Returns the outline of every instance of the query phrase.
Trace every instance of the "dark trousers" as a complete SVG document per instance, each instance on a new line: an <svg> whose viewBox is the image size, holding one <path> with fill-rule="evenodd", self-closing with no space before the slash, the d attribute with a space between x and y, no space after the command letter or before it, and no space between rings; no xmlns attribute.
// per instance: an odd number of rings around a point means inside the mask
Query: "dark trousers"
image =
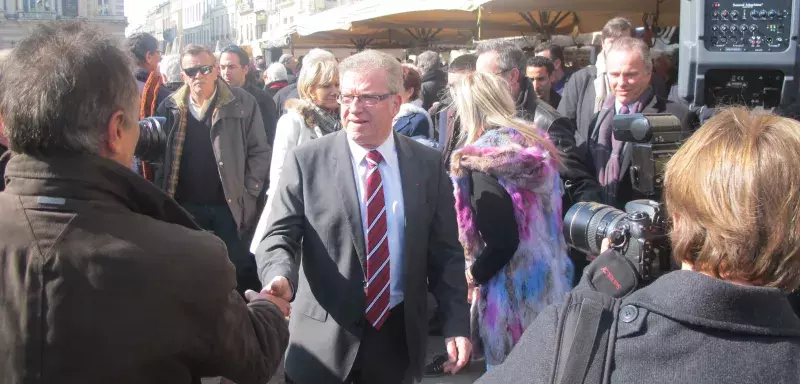
<svg viewBox="0 0 800 384"><path fill-rule="evenodd" d="M345 381L346 384L404 384L412 382L409 368L410 360L406 337L404 314L404 305L401 303L391 309L390 315L378 331L370 325L365 325L364 331L358 352L352 369L348 377ZM295 384L287 375L286 382L290 384Z"/></svg>
<svg viewBox="0 0 800 384"><path fill-rule="evenodd" d="M256 265L253 255L249 253L248 248L240 238L235 221L230 210L227 205L217 205L182 203L183 207L193 216L195 222L202 228L213 233L221 239L226 245L229 259L235 267L237 279L237 291L243 294L245 290L251 289L257 291L261 291L261 284L258 278Z"/></svg>

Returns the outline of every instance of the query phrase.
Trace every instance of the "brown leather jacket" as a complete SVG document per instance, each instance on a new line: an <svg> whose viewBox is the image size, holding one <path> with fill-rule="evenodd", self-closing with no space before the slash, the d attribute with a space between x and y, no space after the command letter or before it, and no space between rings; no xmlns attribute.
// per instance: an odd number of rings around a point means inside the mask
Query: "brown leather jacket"
<svg viewBox="0 0 800 384"><path fill-rule="evenodd" d="M0 376L5 384L36 383L198 383L202 376L226 376L240 383L266 383L277 368L288 342L288 328L281 313L270 301L245 302L235 290L237 284L233 265L229 262L223 242L211 234L199 230L186 212L156 187L115 162L95 156L40 158L15 154L8 164L6 176L10 181L0 196L0 293Z"/></svg>

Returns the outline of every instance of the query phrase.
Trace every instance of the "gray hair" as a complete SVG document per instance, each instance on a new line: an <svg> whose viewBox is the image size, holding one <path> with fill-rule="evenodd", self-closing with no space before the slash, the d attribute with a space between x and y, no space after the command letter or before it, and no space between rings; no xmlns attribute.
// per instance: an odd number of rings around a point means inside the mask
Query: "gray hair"
<svg viewBox="0 0 800 384"><path fill-rule="evenodd" d="M181 73L181 57L176 54L174 55L170 55L164 56L159 64L159 68L161 73L166 76L168 82L182 82Z"/></svg>
<svg viewBox="0 0 800 384"><path fill-rule="evenodd" d="M288 76L287 71L284 65L280 63L272 63L266 70L266 74L270 82L271 81L277 81L284 80L284 81L288 80Z"/></svg>
<svg viewBox="0 0 800 384"><path fill-rule="evenodd" d="M400 93L403 89L403 67L394 57L385 53L373 50L366 50L347 58L340 63L339 68L340 77L343 77L345 73L356 71L362 73L368 73L377 70L384 70L386 74L387 85L389 93L396 94Z"/></svg>
<svg viewBox="0 0 800 384"><path fill-rule="evenodd" d="M442 68L442 61L440 56L437 52L431 51L425 51L418 56L416 62L417 67L421 70L423 74Z"/></svg>
<svg viewBox="0 0 800 384"><path fill-rule="evenodd" d="M647 71L651 72L653 68L653 64L651 58L650 49L645 42L640 39L629 37L622 37L615 40L608 52L607 55L614 51L619 51L631 53L631 52L639 54L644 62Z"/></svg>
<svg viewBox="0 0 800 384"><path fill-rule="evenodd" d="M525 78L526 68L526 58L522 49L516 44L510 41L496 41L487 41L479 44L476 51L476 55L480 56L480 55L491 52L496 52L499 58L498 66L501 71L505 72L517 68L520 75L520 81Z"/></svg>
<svg viewBox="0 0 800 384"><path fill-rule="evenodd" d="M11 149L18 153L50 155L58 153L81 153L98 154L102 143L108 140L107 125L114 113L123 109L128 127L138 120L137 101L139 97L137 84L133 76L134 63L130 53L122 49L118 40L83 22L40 23L31 34L18 43L0 69L0 110Z"/></svg>
<svg viewBox="0 0 800 384"><path fill-rule="evenodd" d="M628 19L623 17L615 17L608 21L603 28L601 34L603 39L610 38L618 38L626 36L630 36L634 29L632 22Z"/></svg>
<svg viewBox="0 0 800 384"><path fill-rule="evenodd" d="M335 55L329 51L317 48L314 48L307 53L303 58L302 62L302 66L304 67L312 65L314 62L330 60L336 61Z"/></svg>
<svg viewBox="0 0 800 384"><path fill-rule="evenodd" d="M278 63L283 64L284 64L288 63L293 56L294 55L288 54L282 54L278 60Z"/></svg>

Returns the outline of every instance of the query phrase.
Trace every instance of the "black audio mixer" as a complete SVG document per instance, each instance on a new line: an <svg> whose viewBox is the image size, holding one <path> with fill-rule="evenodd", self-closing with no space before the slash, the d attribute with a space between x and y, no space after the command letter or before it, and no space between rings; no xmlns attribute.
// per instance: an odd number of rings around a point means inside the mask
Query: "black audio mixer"
<svg viewBox="0 0 800 384"><path fill-rule="evenodd" d="M788 49L791 39L792 0L768 0L757 2L750 2L731 0L706 2L706 17L704 41L707 50L721 52L781 52Z"/></svg>

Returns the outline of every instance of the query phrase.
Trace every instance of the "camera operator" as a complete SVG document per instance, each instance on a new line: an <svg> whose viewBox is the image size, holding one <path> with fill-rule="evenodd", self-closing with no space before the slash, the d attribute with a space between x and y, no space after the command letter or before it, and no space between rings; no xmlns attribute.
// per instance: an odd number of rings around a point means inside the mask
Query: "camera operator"
<svg viewBox="0 0 800 384"><path fill-rule="evenodd" d="M800 383L797 359L800 354L800 319L794 314L785 294L800 287L800 242L796 220L800 215L800 196L795 192L800 181L800 123L763 112L757 113L740 108L721 111L696 132L668 163L665 178L665 203L672 222L671 241L674 259L683 269L661 276L650 285L621 299L613 338L612 359L607 366L611 384L640 382L661 383ZM546 383L560 349L565 345L556 330L561 314L568 309L552 306L540 314L504 363L482 378L479 383ZM591 340L578 338L571 345L591 344ZM603 369L594 358L590 369Z"/></svg>
<svg viewBox="0 0 800 384"><path fill-rule="evenodd" d="M628 202L636 198L628 172L632 155L630 144L616 140L613 136L613 117L618 114L657 113L667 113L677 116L684 131L690 131L695 127L696 116L685 106L666 100L655 94L651 85L652 65L649 47L641 40L630 37L622 37L615 40L606 54L606 63L607 77L612 93L605 97L600 110L595 116L587 131L579 130L578 135L584 139L580 149L592 163L602 190L602 203L621 208Z"/></svg>
<svg viewBox="0 0 800 384"><path fill-rule="evenodd" d="M248 291L249 305L237 294L235 269L228 260L224 243L212 234L202 231L175 201L129 169L139 136L136 81L129 69L133 63L113 39L81 23L43 23L15 47L0 73L0 111L13 155L6 171L7 189L0 193L0 256L3 265L0 281L0 375L4 382L137 383L197 383L202 376L225 376L239 383L264 384L276 370L289 340L284 316L290 305L280 298Z"/></svg>

